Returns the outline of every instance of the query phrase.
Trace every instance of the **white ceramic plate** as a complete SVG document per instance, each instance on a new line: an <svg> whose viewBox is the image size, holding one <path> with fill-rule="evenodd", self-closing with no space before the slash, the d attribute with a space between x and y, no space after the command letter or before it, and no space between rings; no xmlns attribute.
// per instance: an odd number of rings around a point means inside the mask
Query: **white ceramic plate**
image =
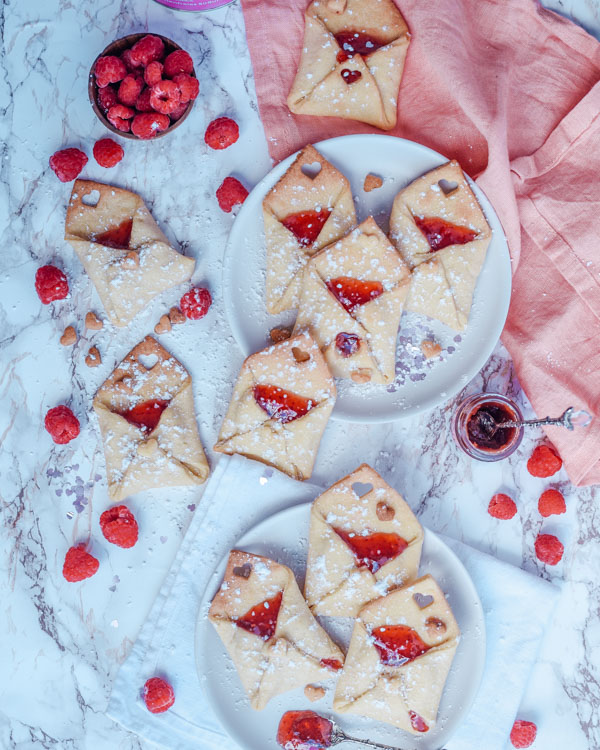
<svg viewBox="0 0 600 750"><path fill-rule="evenodd" d="M439 750L450 737L469 710L479 686L485 661L485 628L482 607L472 581L458 558L433 532L426 530L420 572L433 575L445 593L459 625L462 635L441 701L436 728L427 736L415 738L389 725L349 714L336 716L332 711L333 688L328 690L325 698L311 705L300 689L277 696L260 713L251 708L230 658L207 616L210 603L222 581L227 559L223 559L215 571L203 596L196 631L196 663L199 675L216 715L227 732L244 750L279 750L275 739L279 720L285 711L310 709L335 718L340 726L351 735L368 738L406 750ZM295 506L275 514L249 530L236 544L236 548L265 556L287 565L293 570L302 589L306 562L310 507L308 503ZM321 618L322 623L337 642L346 650L353 624L351 619Z"/></svg>
<svg viewBox="0 0 600 750"><path fill-rule="evenodd" d="M477 285L468 328L459 334L439 322L411 313L403 314L397 345L397 373L393 386L360 386L348 381L338 381L338 398L332 417L349 421L382 422L395 420L430 408L451 398L478 372L493 351L502 331L508 310L511 288L511 265L506 240L500 223L490 203L480 189L470 182L493 230L493 238ZM244 203L232 227L224 257L223 282L226 313L235 338L245 356L262 349L270 342L268 336L270 329L278 325L292 325L295 319L295 310L274 316L267 313L265 305L265 241L261 204L267 192L280 178L295 158L295 153L279 164L257 184ZM383 135L349 135L316 143L316 148L350 179L359 222L372 215L387 233L390 209L395 195L412 180L447 161L441 154L411 141ZM420 341L433 335L443 348L441 357L426 361L420 351ZM364 178L370 171L384 178L384 186L367 194L362 190Z"/></svg>

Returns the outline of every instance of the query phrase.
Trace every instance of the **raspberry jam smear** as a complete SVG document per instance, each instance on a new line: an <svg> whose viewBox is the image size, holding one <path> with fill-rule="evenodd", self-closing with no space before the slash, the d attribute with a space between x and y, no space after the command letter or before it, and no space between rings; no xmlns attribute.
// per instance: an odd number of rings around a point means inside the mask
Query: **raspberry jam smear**
<svg viewBox="0 0 600 750"><path fill-rule="evenodd" d="M349 357L355 354L359 349L361 344L361 340L359 336L355 334L341 332L336 336L335 343L336 348L342 357Z"/></svg>
<svg viewBox="0 0 600 750"><path fill-rule="evenodd" d="M96 243L109 247L117 249L128 249L132 230L132 219L124 221L120 224L100 234L93 235L92 240Z"/></svg>
<svg viewBox="0 0 600 750"><path fill-rule="evenodd" d="M366 535L359 535L354 532L348 531L338 528L333 529L351 550L355 558L357 567L367 567L373 575L384 565L398 556L408 547L408 543L398 534L378 532Z"/></svg>
<svg viewBox="0 0 600 750"><path fill-rule="evenodd" d="M426 238L430 246L432 252L439 250L451 245L462 245L472 241L477 237L477 232L466 227L455 225L440 218L431 217L433 218L413 216L414 220L417 226Z"/></svg>
<svg viewBox="0 0 600 750"><path fill-rule="evenodd" d="M288 230L292 232L302 246L307 247L314 243L330 215L332 210L326 209L304 211L289 215L284 219L281 222Z"/></svg>
<svg viewBox="0 0 600 750"><path fill-rule="evenodd" d="M281 605L283 592L280 592L270 599L266 600L250 609L246 614L236 620L235 624L239 627L257 636L266 641L272 638L276 629L278 615Z"/></svg>
<svg viewBox="0 0 600 750"><path fill-rule="evenodd" d="M345 83L349 85L355 82L361 78L362 74L360 71L347 69L341 69L341 76Z"/></svg>
<svg viewBox="0 0 600 750"><path fill-rule="evenodd" d="M163 412L168 405L170 401L154 399L146 401L135 406L131 409L121 413L126 420L145 431L152 432L158 424L161 416Z"/></svg>
<svg viewBox="0 0 600 750"><path fill-rule="evenodd" d="M429 727L423 718L414 711L410 710L409 715L412 727L415 731L423 733L429 731Z"/></svg>
<svg viewBox="0 0 600 750"><path fill-rule="evenodd" d="M289 711L284 713L280 721L276 738L279 745L285 750L320 750L330 747L332 743L333 727L332 722L312 711Z"/></svg>
<svg viewBox="0 0 600 750"><path fill-rule="evenodd" d="M277 386L265 384L259 384L254 387L253 392L254 397L258 405L268 414L270 418L285 424L304 416L317 404L312 400L281 388Z"/></svg>
<svg viewBox="0 0 600 750"><path fill-rule="evenodd" d="M336 40L341 49L337 56L338 62L343 62L357 54L366 57L388 43L375 37L365 33L351 30L344 30L335 35Z"/></svg>
<svg viewBox="0 0 600 750"><path fill-rule="evenodd" d="M321 659L320 662L321 665L330 669L334 671L340 671L343 667L342 663L336 659Z"/></svg>
<svg viewBox="0 0 600 750"><path fill-rule="evenodd" d="M400 666L413 660L427 651L431 648L424 643L416 631L405 625L387 625L373 629L371 635L374 640L374 645L379 654L380 659L383 664L389 666Z"/></svg>
<svg viewBox="0 0 600 750"><path fill-rule="evenodd" d="M379 296L383 293L383 285L378 281L365 281L351 277L337 277L326 282L327 287L340 303L348 312L352 312L355 307L363 305L371 301Z"/></svg>

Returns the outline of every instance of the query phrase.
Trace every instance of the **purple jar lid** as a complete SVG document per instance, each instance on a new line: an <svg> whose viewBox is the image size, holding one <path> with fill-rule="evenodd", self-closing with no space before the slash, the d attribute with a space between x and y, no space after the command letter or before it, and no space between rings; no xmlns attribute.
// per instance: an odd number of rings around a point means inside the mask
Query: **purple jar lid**
<svg viewBox="0 0 600 750"><path fill-rule="evenodd" d="M154 0L164 6L172 9L184 11L206 11L216 9L234 2L234 0Z"/></svg>

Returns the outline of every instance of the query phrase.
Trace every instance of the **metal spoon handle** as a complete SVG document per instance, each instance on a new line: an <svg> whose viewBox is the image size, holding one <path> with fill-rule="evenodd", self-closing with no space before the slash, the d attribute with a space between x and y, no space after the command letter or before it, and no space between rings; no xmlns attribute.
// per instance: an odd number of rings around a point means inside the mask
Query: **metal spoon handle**
<svg viewBox="0 0 600 750"><path fill-rule="evenodd" d="M515 420L505 421L496 425L496 429L504 428L517 427L528 425L530 426L553 425L565 426L569 429L573 429L565 424L563 417L555 418L547 417L543 419L524 420L522 421Z"/></svg>
<svg viewBox="0 0 600 750"><path fill-rule="evenodd" d="M331 740L333 745L346 741L351 741L376 750L403 750L400 747L381 744L368 739L365 739L352 737L346 734L338 727L334 725L334 729Z"/></svg>
<svg viewBox="0 0 600 750"><path fill-rule="evenodd" d="M518 427L526 425L536 426L545 425L554 425L566 427L569 430L573 430L575 426L587 426L591 420L591 415L587 412L583 410L575 412L573 407L569 407L560 417L556 418L547 417L542 419L526 420L514 420L506 421L496 425L496 429L508 427Z"/></svg>

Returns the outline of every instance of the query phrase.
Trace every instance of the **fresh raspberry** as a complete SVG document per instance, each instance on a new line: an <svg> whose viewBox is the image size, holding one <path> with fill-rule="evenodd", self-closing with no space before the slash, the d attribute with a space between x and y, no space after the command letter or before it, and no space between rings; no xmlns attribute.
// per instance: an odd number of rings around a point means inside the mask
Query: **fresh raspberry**
<svg viewBox="0 0 600 750"><path fill-rule="evenodd" d="M124 79L128 72L125 63L119 57L113 56L106 56L98 58L94 70L97 86L102 89L112 83L118 82Z"/></svg>
<svg viewBox="0 0 600 750"><path fill-rule="evenodd" d="M220 207L224 212L231 212L232 208L236 205L242 204L248 195L248 190L235 178L228 176L223 182L216 192L216 196Z"/></svg>
<svg viewBox="0 0 600 750"><path fill-rule="evenodd" d="M146 681L143 690L143 696L147 709L153 713L161 713L167 711L174 703L175 698L173 689L171 685L161 678L153 677Z"/></svg>
<svg viewBox="0 0 600 750"><path fill-rule="evenodd" d="M183 295L180 301L180 309L187 319L197 320L203 318L207 313L212 303L212 298L208 289L196 287L190 290Z"/></svg>
<svg viewBox="0 0 600 750"><path fill-rule="evenodd" d="M35 278L35 287L38 295L43 304L48 304L53 301L63 299L67 297L69 290L68 280L63 272L55 266L50 265L46 265L37 270Z"/></svg>
<svg viewBox="0 0 600 750"><path fill-rule="evenodd" d="M126 49L120 56L129 72L142 72L143 64L134 62L131 58L131 49Z"/></svg>
<svg viewBox="0 0 600 750"><path fill-rule="evenodd" d="M153 108L157 111L163 114L168 114L177 108L180 102L180 89L174 81L162 80L151 87L150 101Z"/></svg>
<svg viewBox="0 0 600 750"><path fill-rule="evenodd" d="M521 749L530 747L536 738L537 728L535 724L531 722L520 720L516 720L510 734L510 739L513 747Z"/></svg>
<svg viewBox="0 0 600 750"><path fill-rule="evenodd" d="M107 113L107 118L112 125L120 131L127 132L130 130L131 126L130 120L134 117L136 111L131 108L121 104L117 104L109 109Z"/></svg>
<svg viewBox="0 0 600 750"><path fill-rule="evenodd" d="M135 107L138 112L146 113L155 112L150 102L151 88L145 87L140 94L137 99Z"/></svg>
<svg viewBox="0 0 600 750"><path fill-rule="evenodd" d="M146 35L135 43L131 49L130 59L134 64L138 64L145 67L155 60L159 60L164 55L164 43L159 37L152 35Z"/></svg>
<svg viewBox="0 0 600 750"><path fill-rule="evenodd" d="M163 64L156 60L148 64L144 72L144 79L147 85L151 87L153 86L161 80L162 80Z"/></svg>
<svg viewBox="0 0 600 750"><path fill-rule="evenodd" d="M121 145L109 138L105 138L95 142L93 149L93 155L99 165L105 168L111 168L121 161L124 155L124 151Z"/></svg>
<svg viewBox="0 0 600 750"><path fill-rule="evenodd" d="M563 494L555 489L548 489L541 494L538 503L538 510L543 517L548 517L552 515L559 515L566 512L566 506Z"/></svg>
<svg viewBox="0 0 600 750"><path fill-rule="evenodd" d="M99 561L87 552L84 544L80 544L69 549L66 554L63 566L63 575L66 580L70 582L77 582L93 576L97 571L99 567Z"/></svg>
<svg viewBox="0 0 600 750"><path fill-rule="evenodd" d="M156 136L158 132L164 131L169 127L170 123L169 117L165 114L153 113L142 113L135 116L132 123L131 130L139 139L150 139Z"/></svg>
<svg viewBox="0 0 600 750"><path fill-rule="evenodd" d="M138 97L144 87L144 81L139 75L133 74L129 74L121 81L118 92L118 98L121 103L129 107L134 107Z"/></svg>
<svg viewBox="0 0 600 750"><path fill-rule="evenodd" d="M172 111L169 115L172 121L176 121L181 118L188 108L190 102L180 102L177 108Z"/></svg>
<svg viewBox="0 0 600 750"><path fill-rule="evenodd" d="M68 407L63 405L59 405L50 409L45 416L45 428L50 434L54 442L58 444L66 444L78 436L80 431L80 424L78 419Z"/></svg>
<svg viewBox="0 0 600 750"><path fill-rule="evenodd" d="M532 455L527 463L527 468L530 474L535 477L546 478L556 473L562 467L562 461L554 449L547 445L540 445L535 448Z"/></svg>
<svg viewBox="0 0 600 750"><path fill-rule="evenodd" d="M173 77L173 80L177 85L180 91L180 98L181 102L188 102L197 98L199 91L199 82L197 78L184 73L180 73Z"/></svg>
<svg viewBox="0 0 600 750"><path fill-rule="evenodd" d="M135 518L129 509L124 505L119 505L103 512L100 517L100 524L102 532L105 538L111 543L122 548L131 548L136 544L138 537L138 525Z"/></svg>
<svg viewBox="0 0 600 750"><path fill-rule="evenodd" d="M106 87L97 89L97 98L99 106L103 109L105 113L113 106L118 104L117 90L112 86L108 86Z"/></svg>
<svg viewBox="0 0 600 750"><path fill-rule="evenodd" d="M68 148L56 152L49 158L49 165L61 182L69 182L76 179L88 161L88 157L80 150L76 148Z"/></svg>
<svg viewBox="0 0 600 750"><path fill-rule="evenodd" d="M190 55L185 50L176 50L167 56L164 62L164 74L166 78L171 78L180 73L184 73L191 74L193 71L193 61Z"/></svg>
<svg viewBox="0 0 600 750"><path fill-rule="evenodd" d="M542 562L551 565L556 565L562 558L564 550L564 546L556 536L548 534L539 534L535 542L535 550L537 558Z"/></svg>
<svg viewBox="0 0 600 750"><path fill-rule="evenodd" d="M498 493L493 496L488 507L488 513L495 518L503 520L507 520L513 518L517 512L517 508L514 500L507 495L502 493Z"/></svg>
<svg viewBox="0 0 600 750"><path fill-rule="evenodd" d="M210 123L206 130L204 139L207 145L215 150L219 150L227 148L235 143L239 137L239 128L237 124L233 119L226 117L222 117L216 119Z"/></svg>

